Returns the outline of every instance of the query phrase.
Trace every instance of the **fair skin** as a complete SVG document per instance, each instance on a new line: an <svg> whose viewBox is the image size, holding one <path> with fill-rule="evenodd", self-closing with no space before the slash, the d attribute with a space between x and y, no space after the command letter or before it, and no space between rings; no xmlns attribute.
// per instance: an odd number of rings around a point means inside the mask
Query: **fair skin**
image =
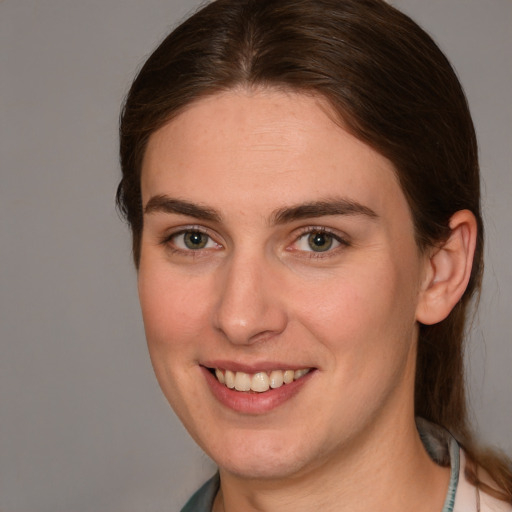
<svg viewBox="0 0 512 512"><path fill-rule="evenodd" d="M320 98L274 90L230 91L199 100L151 136L143 164L141 184L145 212L139 272L139 293L152 363L164 394L194 439L218 463L222 486L215 504L215 510L274 511L442 510L450 471L431 462L415 429L413 395L418 321L432 323L448 313L467 283L474 228L469 213L451 219L454 235L444 247L422 253L416 245L411 214L390 162L333 122L332 113ZM302 370L292 382L279 385L289 370ZM228 387L228 370L237 379L235 390ZM269 388L272 377L278 382Z"/></svg>

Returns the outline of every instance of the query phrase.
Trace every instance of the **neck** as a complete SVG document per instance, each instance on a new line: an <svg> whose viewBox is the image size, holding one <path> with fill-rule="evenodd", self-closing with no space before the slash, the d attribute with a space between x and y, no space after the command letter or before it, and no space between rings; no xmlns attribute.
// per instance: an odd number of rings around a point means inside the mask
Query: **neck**
<svg viewBox="0 0 512 512"><path fill-rule="evenodd" d="M332 457L307 472L277 480L251 480L230 474L220 469L221 488L215 502L214 512L258 511L305 512L317 509L327 512L355 512L371 510L400 512L414 510L418 512L441 510L448 486L450 472L448 468L439 467L430 458L423 447L411 414L410 421L399 424L394 417L379 429L374 427L355 442L350 443L350 448L340 450L336 457Z"/></svg>

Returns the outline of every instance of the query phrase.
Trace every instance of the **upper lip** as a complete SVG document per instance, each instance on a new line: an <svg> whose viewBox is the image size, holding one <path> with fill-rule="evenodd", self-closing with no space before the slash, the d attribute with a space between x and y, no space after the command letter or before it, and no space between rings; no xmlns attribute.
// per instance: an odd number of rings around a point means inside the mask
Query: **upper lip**
<svg viewBox="0 0 512 512"><path fill-rule="evenodd" d="M246 363L224 360L213 360L211 361L204 361L200 363L203 366L210 369L218 369L229 370L233 372L242 372L250 374L261 372L268 372L274 370L292 370L314 368L308 364L295 363L291 364L289 362L285 363L273 361L271 362L267 361L263 361L252 363Z"/></svg>

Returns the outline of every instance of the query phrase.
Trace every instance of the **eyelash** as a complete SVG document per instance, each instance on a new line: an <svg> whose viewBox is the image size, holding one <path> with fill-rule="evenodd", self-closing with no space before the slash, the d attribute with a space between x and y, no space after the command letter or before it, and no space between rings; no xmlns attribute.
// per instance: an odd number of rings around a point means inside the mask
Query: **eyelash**
<svg viewBox="0 0 512 512"><path fill-rule="evenodd" d="M340 245L339 246L322 251L317 252L312 250L308 251L303 251L292 249L289 250L303 253L307 258L316 259L328 258L338 253L342 249L351 246L347 238L343 237L339 234L323 226L306 226L308 227L301 228L292 245L294 245L298 243L300 239L308 235L316 234L327 235Z"/></svg>
<svg viewBox="0 0 512 512"><path fill-rule="evenodd" d="M290 252L297 252L302 253L305 257L318 259L330 257L341 249L350 246L349 241L345 238L323 226L307 226L300 229L293 241L287 248ZM216 242L210 232L203 227L199 226L189 226L181 229L163 237L159 243L174 253L191 257L198 257L213 248L184 249L177 247L173 241L176 237L190 233L197 233L205 236L209 239L208 243L211 241L219 247L223 246ZM327 235L340 245L323 251L313 251L301 250L290 248L297 244L304 236L315 234Z"/></svg>
<svg viewBox="0 0 512 512"><path fill-rule="evenodd" d="M196 233L208 237L209 241L213 241L217 246L222 247L222 245L215 242L214 237L210 233L210 232L203 227L197 226L188 226L163 237L160 243L173 253L193 257L198 257L206 251L212 248L187 249L178 248L173 240L179 236L189 233Z"/></svg>

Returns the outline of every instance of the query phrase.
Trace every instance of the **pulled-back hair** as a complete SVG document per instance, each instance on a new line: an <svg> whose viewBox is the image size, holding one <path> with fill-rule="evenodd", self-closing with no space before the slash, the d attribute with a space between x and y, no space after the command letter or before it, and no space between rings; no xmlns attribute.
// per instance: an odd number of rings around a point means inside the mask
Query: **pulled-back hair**
<svg viewBox="0 0 512 512"><path fill-rule="evenodd" d="M443 242L450 234L449 219L457 210L468 209L476 216L478 235L471 278L464 295L447 318L437 325L420 325L415 388L415 413L448 429L466 450L472 463L466 468L470 478L487 492L512 502L512 470L507 459L477 449L468 424L464 379L463 347L466 314L472 298L480 289L483 266L483 230L480 207L480 187L476 136L464 92L449 62L429 36L408 17L381 0L217 0L204 7L174 30L161 44L142 67L129 92L122 113L120 131L120 151L123 176L117 194L118 205L130 224L133 236L133 257L138 266L143 222L140 181L142 163L149 136L198 99L234 88L269 87L320 95L326 99L344 128L392 162L412 214L417 244L422 250ZM479 465L488 471L501 490L494 490L479 482L476 469Z"/></svg>

